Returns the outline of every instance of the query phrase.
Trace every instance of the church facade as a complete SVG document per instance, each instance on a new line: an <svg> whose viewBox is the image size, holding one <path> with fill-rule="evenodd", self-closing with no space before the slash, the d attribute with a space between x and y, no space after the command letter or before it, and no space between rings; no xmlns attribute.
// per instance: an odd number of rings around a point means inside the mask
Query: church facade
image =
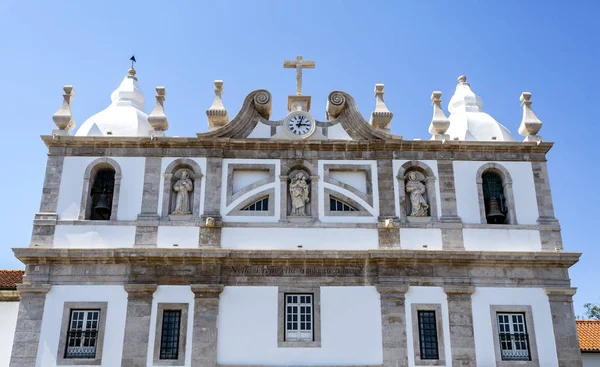
<svg viewBox="0 0 600 367"><path fill-rule="evenodd" d="M511 132L482 110L482 102L462 76L449 103L449 117L442 110L441 92L432 93L433 117L429 127L431 140L406 140L389 132L393 114L385 106L383 85L375 85L375 108L369 121L364 120L350 94L334 90L325 102L327 121L316 121L310 113L312 98L302 94L302 70L316 65L299 57L283 64L297 71L296 95L288 97L289 114L280 120L271 118L272 95L266 90L251 91L233 120L223 104L223 81L215 81L215 101L207 111L209 130L194 137L168 137L164 87L156 87L156 104L149 116L133 67L111 96L111 106L91 117L76 130L71 110L72 86L64 87L63 104L54 117L57 129L42 138L49 151L40 209L34 220L30 247L13 249L16 257L26 265L10 362L10 367L100 366L457 366L582 366L571 296L575 294L567 272L581 254L563 251L559 223L554 214L546 162L551 145L537 136L542 124L531 109L531 93L522 94L523 121L519 130L525 141L516 141Z"/></svg>

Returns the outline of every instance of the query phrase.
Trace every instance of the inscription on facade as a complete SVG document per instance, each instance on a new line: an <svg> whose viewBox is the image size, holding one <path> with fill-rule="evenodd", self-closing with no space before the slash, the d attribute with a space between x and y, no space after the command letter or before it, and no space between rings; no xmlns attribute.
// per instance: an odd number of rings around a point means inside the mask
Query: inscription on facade
<svg viewBox="0 0 600 367"><path fill-rule="evenodd" d="M234 275L249 276L302 276L306 275L313 276L362 276L364 272L364 267L360 266L352 267L298 267L276 266L231 266L231 270Z"/></svg>

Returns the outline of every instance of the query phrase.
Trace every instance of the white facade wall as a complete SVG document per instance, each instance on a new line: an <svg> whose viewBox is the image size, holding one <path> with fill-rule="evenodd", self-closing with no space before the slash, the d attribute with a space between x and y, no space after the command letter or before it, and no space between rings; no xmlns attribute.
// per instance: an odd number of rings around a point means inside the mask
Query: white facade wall
<svg viewBox="0 0 600 367"><path fill-rule="evenodd" d="M497 322L491 315L490 305L504 305L531 306L534 325L527 325L529 335L533 330L535 334L540 366L549 367L558 367L557 356L552 319L548 298L542 288L509 288L477 287L472 297L473 321L477 362L478 366L496 366L492 322Z"/></svg>
<svg viewBox="0 0 600 367"><path fill-rule="evenodd" d="M367 177L366 172L362 171L351 172L349 171L337 171L333 170L329 172L331 178L353 187L362 193L367 194Z"/></svg>
<svg viewBox="0 0 600 367"><path fill-rule="evenodd" d="M188 303L188 313L185 356L185 364L182 366L191 367L192 340L194 309L194 295L189 286L159 286L153 295L152 309L151 313L147 360L147 367L154 367L153 363L154 349L156 334L157 311L158 303ZM180 343L180 348L182 347Z"/></svg>
<svg viewBox="0 0 600 367"><path fill-rule="evenodd" d="M221 247L229 249L294 250L299 250L298 246L302 245L302 250L366 250L378 248L378 232L373 229L349 228L222 228Z"/></svg>
<svg viewBox="0 0 600 367"><path fill-rule="evenodd" d="M81 203L84 177L85 172L90 163L99 158L106 158L104 157L65 157L59 193L57 211L59 220L77 220L79 213ZM141 157L110 157L118 163L121 169L122 173L117 216L117 220L136 220L141 209L145 164L145 158Z"/></svg>
<svg viewBox="0 0 600 367"><path fill-rule="evenodd" d="M277 348L278 287L225 287L220 300L220 310L218 324L217 365L230 365L317 366L336 365L378 365L383 364L380 299L375 287L321 287L321 348Z"/></svg>
<svg viewBox="0 0 600 367"><path fill-rule="evenodd" d="M198 248L199 236L199 227L177 226L158 226L157 243L157 247L162 248Z"/></svg>
<svg viewBox="0 0 600 367"><path fill-rule="evenodd" d="M500 228L496 228L492 230L488 229L470 229L464 228L463 235L465 250L480 251L541 251L541 240L538 230L521 230Z"/></svg>
<svg viewBox="0 0 600 367"><path fill-rule="evenodd" d="M0 367L7 367L9 366L11 354L19 307L19 302L0 302Z"/></svg>
<svg viewBox="0 0 600 367"><path fill-rule="evenodd" d="M402 228L400 231L400 239L401 243L400 246L402 249L417 250L442 250L442 237L440 229L422 229Z"/></svg>
<svg viewBox="0 0 600 367"><path fill-rule="evenodd" d="M477 185L477 172L481 166L487 163L494 163L502 166L507 169L511 176L517 220L518 224L537 224L538 214L537 202L533 177L533 170L530 162L495 162L473 161L453 161L457 207L458 214L464 223L481 223Z"/></svg>
<svg viewBox="0 0 600 367"><path fill-rule="evenodd" d="M327 128L327 134L328 140L353 140L339 123Z"/></svg>
<svg viewBox="0 0 600 367"><path fill-rule="evenodd" d="M122 286L66 286L54 285L47 294L41 328L36 367L55 367L61 331L63 312L65 302L107 302L106 326L101 366L109 367L120 366L121 362L127 305L127 294Z"/></svg>
<svg viewBox="0 0 600 367"><path fill-rule="evenodd" d="M399 187L398 179L396 178L402 165L409 161L405 160L393 160L393 174L394 178L393 183L395 202L396 216L400 217L401 210L405 210L405 208L400 208L400 204ZM426 164L431 170L435 178L436 203L437 207L437 214L438 218L441 217L441 207L440 196L439 179L437 161L435 160L422 160L418 162ZM432 195L428 195L428 199L429 201Z"/></svg>
<svg viewBox="0 0 600 367"><path fill-rule="evenodd" d="M582 353L582 355L583 367L600 367L600 353Z"/></svg>
<svg viewBox="0 0 600 367"><path fill-rule="evenodd" d="M157 212L159 216L162 215L162 208L164 185L164 178L163 174L167 173L165 171L169 165L174 161L181 158L173 157L169 157L167 158L163 158L161 164L161 168L160 187L159 192L158 207ZM199 166L202 172L203 176L201 180L200 205L200 216L203 212L204 207L205 185L207 173L206 170L206 158L185 158L196 162ZM141 203L138 209L138 215L141 210ZM137 219L137 213L136 216Z"/></svg>
<svg viewBox="0 0 600 367"><path fill-rule="evenodd" d="M135 239L136 226L96 225L57 225L55 231L53 247L58 248L130 248L134 246Z"/></svg>

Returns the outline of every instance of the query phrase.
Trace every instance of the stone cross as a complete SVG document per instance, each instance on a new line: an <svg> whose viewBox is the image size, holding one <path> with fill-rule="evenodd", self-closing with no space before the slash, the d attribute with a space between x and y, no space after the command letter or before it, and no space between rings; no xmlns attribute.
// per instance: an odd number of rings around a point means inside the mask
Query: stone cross
<svg viewBox="0 0 600 367"><path fill-rule="evenodd" d="M315 69L315 61L302 60L302 56L297 56L296 60L288 60L284 61L284 68L296 68L296 95L301 96L302 94L302 68L308 68Z"/></svg>

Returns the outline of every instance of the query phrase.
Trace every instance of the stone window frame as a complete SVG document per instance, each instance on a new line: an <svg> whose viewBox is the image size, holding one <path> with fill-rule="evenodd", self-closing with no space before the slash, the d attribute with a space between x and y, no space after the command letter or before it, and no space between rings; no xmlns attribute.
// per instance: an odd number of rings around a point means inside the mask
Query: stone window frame
<svg viewBox="0 0 600 367"><path fill-rule="evenodd" d="M321 305L320 288L319 286L300 286L278 286L278 293L277 334L278 348L321 348L321 313L320 309ZM293 342L285 341L285 296L288 294L313 294L313 342Z"/></svg>
<svg viewBox="0 0 600 367"><path fill-rule="evenodd" d="M58 365L102 365L102 357L107 314L108 302L65 302L63 308L63 312L60 331L56 363ZM70 326L71 310L83 309L88 310L99 309L100 313L98 323L98 336L96 346L96 355L94 359L79 359L65 358L66 345L67 341L67 334Z"/></svg>
<svg viewBox="0 0 600 367"><path fill-rule="evenodd" d="M372 165L366 164L323 164L324 178L324 182L340 187L352 193L362 199L372 207L374 206L373 201L373 194ZM366 194L349 185L339 181L331 177L331 170L336 171L342 171L365 172L366 176Z"/></svg>
<svg viewBox="0 0 600 367"><path fill-rule="evenodd" d="M193 202L191 218L198 219L200 215L201 188L203 175L201 168L197 162L188 158L179 158L170 163L166 168L163 174L163 188L161 218L162 221L169 221L169 211L171 202L172 186L172 177L178 169L187 168L191 170L194 174L194 180Z"/></svg>
<svg viewBox="0 0 600 367"><path fill-rule="evenodd" d="M406 221L408 220L406 200L405 175L412 169L417 168L425 177L426 192L429 206L430 217L432 221L438 221L438 211L437 192L435 183L436 179L432 169L425 163L416 160L412 160L404 163L399 169L396 178L398 182L399 217L401 221Z"/></svg>
<svg viewBox="0 0 600 367"><path fill-rule="evenodd" d="M532 309L531 305L490 305L490 314L492 326L496 367L509 367L513 366L534 367L540 367L537 346ZM497 314L500 313L523 313L525 317L526 326L529 338L529 343L530 361L510 361L502 360L499 337Z"/></svg>
<svg viewBox="0 0 600 367"><path fill-rule="evenodd" d="M187 332L189 308L189 303L157 303L156 323L153 356L153 366L184 366L185 364L187 341ZM163 315L165 310L177 310L181 311L179 335L179 343L178 358L175 360L166 360L160 359L161 338L162 334Z"/></svg>
<svg viewBox="0 0 600 367"><path fill-rule="evenodd" d="M112 168L115 172L113 194L110 221L114 221L118 220L118 210L122 172L120 165L113 159L104 157L106 158L99 158L91 162L87 167L84 173L83 185L78 220L90 220L86 218L88 205L91 205L90 194L93 177L94 179L98 171L103 168Z"/></svg>
<svg viewBox="0 0 600 367"><path fill-rule="evenodd" d="M264 216L269 217L274 216L275 200L275 188L270 188L270 189L263 191L251 196L244 200L234 208L227 213L227 216L246 216L259 217ZM241 210L251 204L266 197L269 199L268 210L266 211L247 211Z"/></svg>
<svg viewBox="0 0 600 367"><path fill-rule="evenodd" d="M412 330L413 342L414 360L415 366L442 366L446 365L445 354L444 333L443 322L442 305L438 303L412 303L411 308ZM418 315L418 311L434 311L436 316L437 341L438 347L438 360L426 359L422 360L420 354L420 341Z"/></svg>
<svg viewBox="0 0 600 367"><path fill-rule="evenodd" d="M228 206L237 199L247 193L259 187L275 182L275 169L276 167L274 163L257 164L247 163L227 163L227 178L226 205ZM268 178L262 179L244 188L233 194L233 175L235 170L250 171L268 171Z"/></svg>
<svg viewBox="0 0 600 367"><path fill-rule="evenodd" d="M516 225L518 224L512 184L512 179L508 169L497 163L484 163L477 171L476 178L479 207L481 223L484 224L488 224L485 211L485 207L483 189L483 182L482 175L487 172L493 172L501 177L503 188L503 193L506 198L507 206L507 217L506 219L509 225Z"/></svg>
<svg viewBox="0 0 600 367"><path fill-rule="evenodd" d="M354 200L340 192L328 188L324 188L324 206L323 210L324 216L333 217L373 217L373 215L365 208L360 204ZM331 196L340 201L345 202L356 209L356 211L350 211L346 212L340 211L331 211L329 206Z"/></svg>

